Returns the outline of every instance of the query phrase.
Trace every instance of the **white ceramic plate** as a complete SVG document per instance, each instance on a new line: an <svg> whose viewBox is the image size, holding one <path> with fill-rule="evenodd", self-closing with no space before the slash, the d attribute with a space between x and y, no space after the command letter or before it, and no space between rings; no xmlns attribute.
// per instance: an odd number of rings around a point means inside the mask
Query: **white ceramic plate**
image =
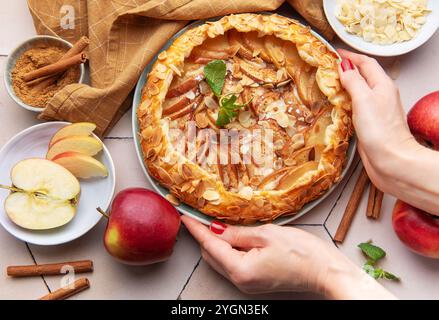
<svg viewBox="0 0 439 320"><path fill-rule="evenodd" d="M136 86L134 95L132 113L132 127L134 140L137 156L142 167L144 173L155 191L164 197L170 192L162 186L154 179L150 175L143 161L143 154L138 133L139 131L139 125L137 119L137 110L141 100L141 93L146 81L147 76L156 60L159 53L169 48L176 38L177 38L189 28L195 27L204 23L204 20L200 20L189 25L181 30L172 37L156 55L152 61L148 64L139 79ZM278 217L272 222L275 224L282 225L287 224L299 218L310 211L327 197L334 191L338 184L335 184L321 196L315 200L308 203L294 215ZM184 203L182 203L176 207L180 212L193 218L205 224L209 225L213 219L213 218ZM356 139L354 136L350 141L349 148L347 154L347 163L341 175L340 181L345 177L354 158L356 147ZM312 30L313 35L320 39L329 49L337 54L334 48L323 38ZM211 21L216 20L220 18L213 18L208 20Z"/></svg>
<svg viewBox="0 0 439 320"><path fill-rule="evenodd" d="M105 178L86 179L80 179L81 191L77 212L74 218L67 224L58 228L47 230L38 231L21 228L10 220L4 210L3 204L9 193L9 190L0 189L0 223L9 233L18 238L29 243L40 245L56 245L71 241L81 236L87 232L98 223L102 215L96 211L97 206L106 211L109 206L114 193L115 185L115 171L113 161L107 148L104 146L103 151L98 154L97 159L104 163L109 172L109 176ZM44 158L47 151L48 143L55 132L62 127L66 126L69 122L46 122L48 123L39 124L26 129L13 137L6 143L0 151L0 184L11 185L10 172L13 166L21 160L28 158L37 157Z"/></svg>
<svg viewBox="0 0 439 320"><path fill-rule="evenodd" d="M409 52L417 48L423 44L435 33L439 26L439 0L428 0L428 6L432 11L427 17L427 22L422 27L416 37L408 41L386 45L380 45L371 43L358 36L350 34L346 31L344 25L336 18L335 13L336 4L337 0L323 0L324 10L327 18L331 26L340 39L353 48L361 52L377 56L398 56Z"/></svg>

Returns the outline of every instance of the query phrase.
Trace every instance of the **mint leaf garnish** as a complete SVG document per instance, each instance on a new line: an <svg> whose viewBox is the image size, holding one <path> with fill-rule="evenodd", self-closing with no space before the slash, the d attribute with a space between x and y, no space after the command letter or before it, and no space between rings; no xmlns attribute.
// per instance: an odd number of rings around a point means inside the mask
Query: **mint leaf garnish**
<svg viewBox="0 0 439 320"><path fill-rule="evenodd" d="M367 257L376 262L377 261L385 257L386 253L383 249L368 242L364 243L360 243L358 246Z"/></svg>
<svg viewBox="0 0 439 320"><path fill-rule="evenodd" d="M204 68L204 74L207 82L210 87L215 95L215 96L220 97L222 92L222 89L224 85L226 74L226 63L222 60L213 60L207 64Z"/></svg>

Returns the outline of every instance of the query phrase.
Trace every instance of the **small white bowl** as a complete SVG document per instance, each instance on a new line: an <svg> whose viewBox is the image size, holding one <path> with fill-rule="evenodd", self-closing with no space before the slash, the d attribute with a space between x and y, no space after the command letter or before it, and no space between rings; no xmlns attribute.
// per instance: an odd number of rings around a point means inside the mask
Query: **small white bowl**
<svg viewBox="0 0 439 320"><path fill-rule="evenodd" d="M386 45L375 44L365 41L362 37L348 33L345 29L345 27L337 18L335 14L336 4L337 0L323 0L324 10L330 25L340 39L353 48L364 53L377 56L396 56L404 54L416 49L430 39L439 27L439 0L432 0L428 1L428 8L433 11L427 15L427 21L421 28L416 37L408 41Z"/></svg>
<svg viewBox="0 0 439 320"><path fill-rule="evenodd" d="M38 44L42 44L53 45L61 47L66 49L70 49L73 45L67 41L56 37L43 35L39 35L31 38L23 42L16 47L9 55L6 64L4 78L5 86L8 93L11 98L20 106L28 110L35 112L42 112L45 108L35 107L27 104L22 101L15 93L12 84L12 77L11 72L16 64L16 60L27 50L33 47ZM80 75L78 83L82 83L84 78L85 71L84 64L80 64Z"/></svg>
<svg viewBox="0 0 439 320"><path fill-rule="evenodd" d="M22 228L11 221L4 210L4 202L9 193L8 190L0 189L0 223L10 234L23 241L38 245L57 245L71 241L83 235L96 225L103 216L95 209L99 207L106 211L109 207L115 190L115 172L114 163L108 150L104 145L103 149L96 158L104 164L107 168L109 173L107 177L103 178L80 179L81 191L79 203L75 217L70 222L63 226L57 228L46 230L30 230ZM0 184L11 185L10 173L13 166L18 162L25 159L37 157L44 158L47 152L48 145L51 138L57 130L71 123L68 122L57 122L59 121L39 124L28 128L22 131L13 137L4 145L0 151Z"/></svg>

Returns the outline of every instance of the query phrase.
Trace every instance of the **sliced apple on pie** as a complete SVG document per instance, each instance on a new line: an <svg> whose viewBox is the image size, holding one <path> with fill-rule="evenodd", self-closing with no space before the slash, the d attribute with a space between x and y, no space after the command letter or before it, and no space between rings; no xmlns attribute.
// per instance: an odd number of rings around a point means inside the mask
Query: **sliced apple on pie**
<svg viewBox="0 0 439 320"><path fill-rule="evenodd" d="M347 146L352 132L350 100L339 84L337 54L312 34L308 28L291 19L277 15L236 14L186 30L166 51L160 54L149 75L142 94L142 101L137 111L144 160L150 174L179 199L206 214L229 222L249 224L258 221L270 221L280 216L295 214L304 204L317 198L339 180L345 162Z"/></svg>

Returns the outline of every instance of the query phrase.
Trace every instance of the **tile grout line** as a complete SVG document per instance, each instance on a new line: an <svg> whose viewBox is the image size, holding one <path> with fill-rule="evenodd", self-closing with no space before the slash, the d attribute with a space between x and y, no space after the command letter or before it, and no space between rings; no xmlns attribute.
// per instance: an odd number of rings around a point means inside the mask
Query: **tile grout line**
<svg viewBox="0 0 439 320"><path fill-rule="evenodd" d="M352 177L355 173L361 160L359 160L356 164L351 174L347 179L345 184L342 188L341 192L340 193L329 212L323 223L323 225L327 226L326 225L327 220L328 220L336 206L342 195L344 190L345 190Z"/></svg>
<svg viewBox="0 0 439 320"><path fill-rule="evenodd" d="M201 255L197 262L189 276L185 283L176 300L181 300L181 295L185 289L191 278L193 274L199 265L202 259Z"/></svg>
<svg viewBox="0 0 439 320"><path fill-rule="evenodd" d="M35 258L27 242L25 242L26 247L35 265L37 265L36 259ZM49 292L50 294L51 292L51 290L46 281L43 275L40 275L40 276Z"/></svg>
<svg viewBox="0 0 439 320"><path fill-rule="evenodd" d="M351 174L348 178L340 193L330 211L329 212L327 217L326 218L323 223L323 226L326 232L327 232L333 243L338 249L339 247L338 245L329 231L326 225L327 220L328 220L336 206L337 206L338 202L340 199L345 189L350 181L352 177L355 173L358 167L361 162L361 160L359 159L354 168Z"/></svg>
<svg viewBox="0 0 439 320"><path fill-rule="evenodd" d="M336 248L340 248L339 247L337 243L333 238L326 226L327 225L323 225L323 227L330 238L332 242Z"/></svg>

